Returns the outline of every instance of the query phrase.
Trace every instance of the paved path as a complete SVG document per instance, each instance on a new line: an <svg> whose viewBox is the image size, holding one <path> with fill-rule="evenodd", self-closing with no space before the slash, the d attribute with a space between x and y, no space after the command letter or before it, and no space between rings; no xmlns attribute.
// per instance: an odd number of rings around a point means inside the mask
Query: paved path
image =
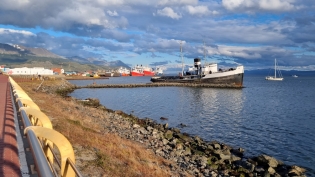
<svg viewBox="0 0 315 177"><path fill-rule="evenodd" d="M4 75L0 75L0 177L18 177L22 176L21 174L20 165L17 146L16 133L14 121L14 113L11 96L10 88L10 84L8 80L8 76Z"/></svg>

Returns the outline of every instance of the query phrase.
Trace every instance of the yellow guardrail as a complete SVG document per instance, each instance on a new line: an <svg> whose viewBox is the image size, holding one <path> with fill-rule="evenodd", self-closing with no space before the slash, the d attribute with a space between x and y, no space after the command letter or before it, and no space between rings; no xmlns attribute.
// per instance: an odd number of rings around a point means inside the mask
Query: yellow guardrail
<svg viewBox="0 0 315 177"><path fill-rule="evenodd" d="M19 108L19 113L21 114L24 125L24 134L28 137L30 145L32 150L36 168L38 171L39 176L54 176L69 177L82 176L78 170L75 166L75 158L73 149L71 143L63 135L52 128L52 124L50 120L40 109L24 91L10 76L9 80L11 84L15 100ZM56 169L56 165L53 165L56 161L60 169ZM59 153L57 156L55 151L53 150L57 148Z"/></svg>

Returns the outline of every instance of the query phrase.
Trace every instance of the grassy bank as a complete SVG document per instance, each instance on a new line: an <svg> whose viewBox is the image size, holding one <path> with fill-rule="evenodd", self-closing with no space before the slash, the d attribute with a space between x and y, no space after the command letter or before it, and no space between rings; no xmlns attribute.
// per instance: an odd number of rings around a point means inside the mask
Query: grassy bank
<svg viewBox="0 0 315 177"><path fill-rule="evenodd" d="M40 81L15 78L15 80L51 120L54 128L68 138L75 150L76 162L77 165L84 176L146 176L144 177L152 176L156 177L163 176L180 176L175 172L171 172L170 168L175 164L155 155L152 151L147 149L139 143L124 139L114 134L109 133L103 125L99 122L107 122L110 114L104 107L96 105L91 106L80 103L74 99L60 96L60 93L64 93L71 90L71 84L62 79L58 80L44 81L42 86Z"/></svg>

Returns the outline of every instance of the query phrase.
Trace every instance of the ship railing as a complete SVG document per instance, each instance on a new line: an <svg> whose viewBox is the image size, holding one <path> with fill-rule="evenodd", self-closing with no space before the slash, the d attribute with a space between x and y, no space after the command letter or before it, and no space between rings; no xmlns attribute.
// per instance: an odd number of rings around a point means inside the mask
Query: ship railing
<svg viewBox="0 0 315 177"><path fill-rule="evenodd" d="M23 125L24 135L26 135L28 142L34 161L35 169L39 177L54 177L58 176L63 177L82 177L80 172L75 165L75 158L73 149L71 143L67 140L65 136L53 129L51 122L47 116L42 112L41 112L39 108L17 83L10 77L9 78L13 94L15 99L19 114L21 117Z"/></svg>

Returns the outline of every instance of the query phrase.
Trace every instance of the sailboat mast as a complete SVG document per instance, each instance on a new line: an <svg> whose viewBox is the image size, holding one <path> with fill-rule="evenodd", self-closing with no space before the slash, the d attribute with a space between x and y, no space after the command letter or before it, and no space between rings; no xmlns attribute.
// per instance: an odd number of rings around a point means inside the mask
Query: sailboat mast
<svg viewBox="0 0 315 177"><path fill-rule="evenodd" d="M276 58L275 60L275 69L274 73L275 71L275 76L274 76L276 79Z"/></svg>

